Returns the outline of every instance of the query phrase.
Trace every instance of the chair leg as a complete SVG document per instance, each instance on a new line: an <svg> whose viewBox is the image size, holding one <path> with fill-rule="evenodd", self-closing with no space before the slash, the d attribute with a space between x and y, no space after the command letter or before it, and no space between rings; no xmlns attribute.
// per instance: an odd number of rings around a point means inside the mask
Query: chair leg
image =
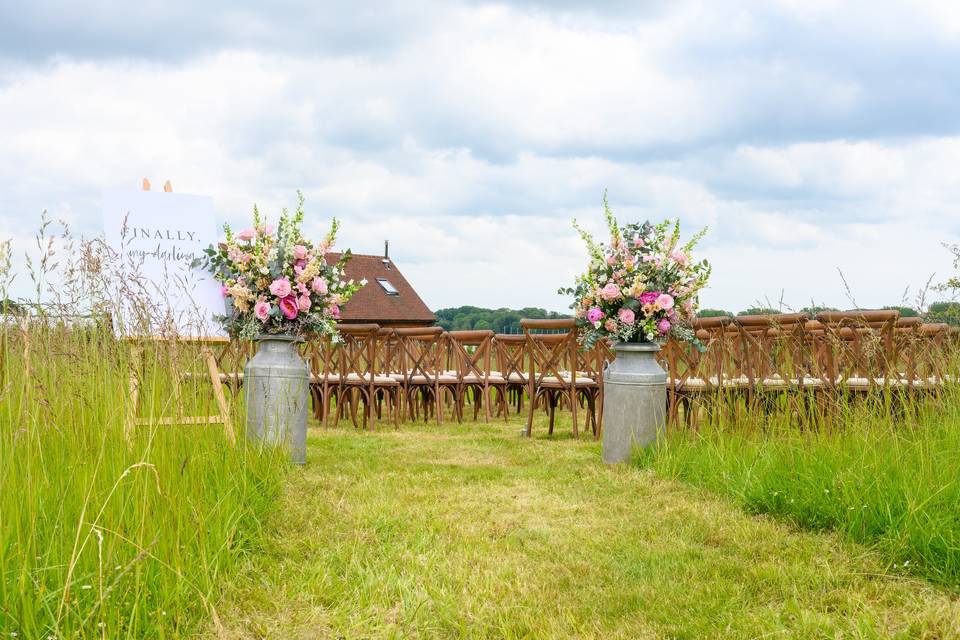
<svg viewBox="0 0 960 640"><path fill-rule="evenodd" d="M531 390L530 392L531 396L528 408L527 417L526 433L525 434L528 438L532 436L532 431L533 415L535 408L535 391Z"/></svg>
<svg viewBox="0 0 960 640"><path fill-rule="evenodd" d="M576 387L571 387L568 393L571 409L572 425L573 437L579 439L579 434L577 410L577 392Z"/></svg>
<svg viewBox="0 0 960 640"><path fill-rule="evenodd" d="M555 423L555 411L557 403L557 397L555 391L548 391L547 396L547 403L549 418L549 422L548 435L553 435Z"/></svg>

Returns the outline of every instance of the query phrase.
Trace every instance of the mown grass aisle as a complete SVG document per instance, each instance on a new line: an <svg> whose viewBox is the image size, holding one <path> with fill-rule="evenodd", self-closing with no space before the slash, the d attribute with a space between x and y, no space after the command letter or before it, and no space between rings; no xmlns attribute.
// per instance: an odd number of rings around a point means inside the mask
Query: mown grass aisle
<svg viewBox="0 0 960 640"><path fill-rule="evenodd" d="M882 563L866 550L831 535L801 532L767 518L746 516L732 504L631 466L607 468L599 464L598 445L559 438L521 441L518 424L429 427L405 425L400 430L366 433L347 428L311 431L307 467L292 474L283 501L270 524L274 539L266 555L250 560L217 608L228 636L281 638L438 637L572 638L577 637L825 637L950 637L960 631L960 606L949 595L919 580L883 575Z"/></svg>

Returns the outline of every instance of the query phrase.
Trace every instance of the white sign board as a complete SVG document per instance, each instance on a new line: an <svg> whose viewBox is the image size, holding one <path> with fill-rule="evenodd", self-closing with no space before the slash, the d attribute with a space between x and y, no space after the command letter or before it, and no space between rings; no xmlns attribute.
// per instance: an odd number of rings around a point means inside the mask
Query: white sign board
<svg viewBox="0 0 960 640"><path fill-rule="evenodd" d="M212 316L225 314L225 305L220 286L208 272L190 267L193 260L202 256L205 248L218 242L211 197L136 190L104 190L103 197L103 220L106 244L117 257L115 280L119 281L116 309L118 326L126 334L138 335L173 330L181 335L198 336L224 335Z"/></svg>

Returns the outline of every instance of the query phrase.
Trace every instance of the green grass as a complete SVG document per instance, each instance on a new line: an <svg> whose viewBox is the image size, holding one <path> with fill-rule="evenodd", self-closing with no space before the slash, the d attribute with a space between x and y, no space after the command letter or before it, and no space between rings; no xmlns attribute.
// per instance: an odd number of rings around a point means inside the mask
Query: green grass
<svg viewBox="0 0 960 640"><path fill-rule="evenodd" d="M885 411L891 406L880 398L841 408L842 414L834 428L802 429L777 422L783 415L752 415L750 423L742 418L726 422L722 419L697 433L674 433L663 446L640 455L639 465L653 469L662 477L684 480L730 498L749 512L775 514L809 530L836 530L849 539L871 545L882 554L886 570L911 572L960 591L960 398L950 388L938 402L924 405L912 401L906 413Z"/></svg>
<svg viewBox="0 0 960 640"><path fill-rule="evenodd" d="M520 422L505 425L402 425L400 431L361 432L348 427L310 430L307 466L292 473L281 504L267 524L272 540L262 556L250 556L218 607L227 638L557 638L952 637L960 633L960 606L951 595L923 581L890 570L876 554L831 533L807 533L779 520L747 515L727 501L630 465L609 468L599 462L599 444L558 436L547 440L541 426L532 442L519 438ZM221 635L212 624L208 634Z"/></svg>
<svg viewBox="0 0 960 640"><path fill-rule="evenodd" d="M242 557L256 551L263 540L261 519L273 507L287 466L275 456L261 455L245 446L229 447L220 426L140 426L128 443L124 436L124 418L129 396L129 349L102 332L36 326L30 330L30 369L25 365L23 333L9 327L0 334L0 558L0 636L27 638L180 638L210 624L223 585ZM147 360L142 416L172 411L168 361ZM196 414L212 413L208 386L186 385L184 400ZM196 364L195 354L180 354L181 365Z"/></svg>
<svg viewBox="0 0 960 640"><path fill-rule="evenodd" d="M710 437L676 438L637 465L603 466L597 442L572 440L562 424L552 439L539 424L533 441L520 438L521 422L431 426L405 424L398 430L311 429L307 466L292 469L281 457L228 443L220 426L156 426L155 419L173 412L172 367L202 371L196 351L147 352L140 415L154 420L125 439L124 420L129 394L130 349L103 332L32 328L29 372L17 329L0 334L0 638L175 638L195 636L254 638L442 638L960 637L960 605L954 592L917 577L914 571L952 588L955 572L959 405L948 400L902 429L867 427L872 411L849 413L846 431L802 433L773 421L761 428L717 430ZM187 384L182 399L190 414L214 413L207 384Z"/></svg>

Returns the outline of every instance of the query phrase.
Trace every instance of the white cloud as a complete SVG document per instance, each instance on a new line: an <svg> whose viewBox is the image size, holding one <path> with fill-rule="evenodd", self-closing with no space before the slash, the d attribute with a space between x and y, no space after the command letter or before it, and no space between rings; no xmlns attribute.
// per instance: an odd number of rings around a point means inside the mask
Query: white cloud
<svg viewBox="0 0 960 640"><path fill-rule="evenodd" d="M297 187L306 192L310 226L318 234L333 214L344 220L343 243L358 252L379 252L386 237L399 264L433 307L461 304L566 307L554 291L569 282L586 257L569 223L573 216L600 232L600 195L609 187L611 204L622 218L680 216L687 231L712 227L700 251L717 264L707 304L736 309L786 290L791 305L802 306L812 299L838 306L846 304L836 267L848 272L864 305L894 303L908 284L919 286L933 270L946 274L950 257L938 244L960 234L960 190L952 171L960 159L960 137L939 119L957 100L941 58L951 52L949 11L935 28L938 8L906 19L900 9L885 12L838 3L712 5L673 2L649 13L585 14L573 6L561 13L504 5L445 5L432 19L398 35L387 49L275 47L279 25L257 23L263 16L234 15L251 44L241 51L237 38L214 39L207 53L143 60L103 54L93 58L65 54L41 64L11 65L0 77L0 237L14 236L21 250L45 207L89 233L98 231L100 189L171 178L177 191L213 195L221 218L241 225L255 200L268 213L292 202ZM916 53L917 69L897 67L890 83L879 70L904 51ZM866 63L857 52L874 38L888 48ZM911 76L930 88L918 96L911 85L898 92L896 78ZM821 30L824 42L803 41L810 30ZM850 56L835 55L842 41Z"/></svg>

